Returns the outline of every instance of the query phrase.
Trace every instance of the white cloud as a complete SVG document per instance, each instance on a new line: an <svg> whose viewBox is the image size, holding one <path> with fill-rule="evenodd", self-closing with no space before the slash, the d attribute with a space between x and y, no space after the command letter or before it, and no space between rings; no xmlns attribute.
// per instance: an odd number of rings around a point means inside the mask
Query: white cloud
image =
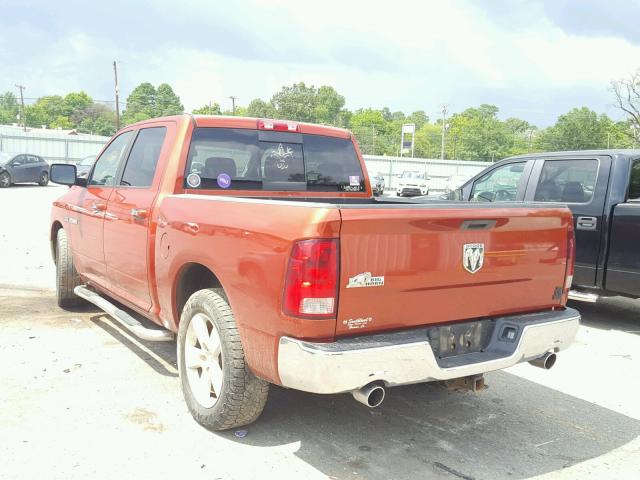
<svg viewBox="0 0 640 480"><path fill-rule="evenodd" d="M608 110L608 83L635 68L632 59L640 58L640 47L620 37L568 33L545 16L544 8L535 3L520 3L515 12L481 9L476 2L457 0L450 2L405 1L401 3L325 0L321 5L289 0L259 0L229 3L184 0L177 11L170 2L153 2L140 9L140 19L132 18L127 25L142 21L140 31L124 27L116 33L77 19L68 19L74 28L54 30L26 10L20 21L5 26L0 18L0 63L13 66L0 72L0 90L9 89L17 80L26 83L30 93L41 95L83 89L99 100L113 96L111 60L120 60L123 95L142 81L171 83L189 110L213 100L228 106L228 95L237 95L245 106L254 97L268 98L283 85L298 82L332 85L347 98L349 108L386 106L407 111L423 109L434 115L441 103L449 103L454 111L483 103L497 103L505 115L516 115L545 124L572 106L586 105L600 111ZM92 18L90 9L74 13ZM12 41L19 35L23 43Z"/></svg>

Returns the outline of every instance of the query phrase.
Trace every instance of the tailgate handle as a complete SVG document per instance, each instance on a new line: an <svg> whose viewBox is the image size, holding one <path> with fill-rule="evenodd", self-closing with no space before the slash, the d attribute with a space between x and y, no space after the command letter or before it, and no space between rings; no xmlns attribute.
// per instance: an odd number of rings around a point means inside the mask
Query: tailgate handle
<svg viewBox="0 0 640 480"><path fill-rule="evenodd" d="M496 225L497 221L495 220L465 220L461 225L461 230L480 230L491 229Z"/></svg>
<svg viewBox="0 0 640 480"><path fill-rule="evenodd" d="M597 217L581 216L577 218L576 229L583 230L592 231L596 230L597 226Z"/></svg>

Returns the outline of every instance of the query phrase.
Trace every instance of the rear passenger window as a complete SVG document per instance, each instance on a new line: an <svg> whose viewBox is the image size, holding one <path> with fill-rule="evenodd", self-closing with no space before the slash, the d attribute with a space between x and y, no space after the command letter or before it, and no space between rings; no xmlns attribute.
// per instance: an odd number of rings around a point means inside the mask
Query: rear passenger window
<svg viewBox="0 0 640 480"><path fill-rule="evenodd" d="M121 185L143 187L148 187L152 185L160 153L166 133L166 127L155 127L149 128L141 129L134 143L130 153L122 176Z"/></svg>
<svg viewBox="0 0 640 480"><path fill-rule="evenodd" d="M628 199L634 201L640 201L640 159L634 161L632 165L631 172L629 191Z"/></svg>
<svg viewBox="0 0 640 480"><path fill-rule="evenodd" d="M542 202L581 203L587 203L591 201L595 186L598 168L598 160L594 159L584 160L546 160L543 166L536 190L534 200Z"/></svg>

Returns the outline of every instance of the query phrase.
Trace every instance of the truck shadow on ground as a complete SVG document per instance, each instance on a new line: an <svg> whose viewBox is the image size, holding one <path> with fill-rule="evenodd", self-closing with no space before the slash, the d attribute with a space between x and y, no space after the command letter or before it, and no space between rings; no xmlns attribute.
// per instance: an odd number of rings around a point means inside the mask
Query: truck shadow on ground
<svg viewBox="0 0 640 480"><path fill-rule="evenodd" d="M621 297L603 298L596 303L576 302L571 302L570 306L579 310L582 316L582 323L587 326L600 329L615 330L640 335L640 300L632 299Z"/></svg>
<svg viewBox="0 0 640 480"><path fill-rule="evenodd" d="M262 447L280 447L332 478L402 479L429 478L496 479L522 479L558 470L607 453L633 440L640 435L640 421L505 372L487 374L488 389L479 393L449 391L437 384L423 384L387 389L387 399L379 409L372 410L354 401L350 395L315 395L273 386L263 415L256 423L236 430L248 430L244 438L236 438L233 431L214 434L241 444ZM121 326L104 315L93 315L91 321L123 344L159 374L176 377L175 342L144 342L133 337ZM593 317L619 316L600 307L586 314L586 323L603 323ZM621 321L632 322L632 316Z"/></svg>

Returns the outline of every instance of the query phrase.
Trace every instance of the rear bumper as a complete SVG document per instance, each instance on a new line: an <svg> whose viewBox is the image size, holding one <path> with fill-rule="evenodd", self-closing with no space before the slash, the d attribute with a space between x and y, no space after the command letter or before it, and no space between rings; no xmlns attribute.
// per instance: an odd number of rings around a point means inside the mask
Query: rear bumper
<svg viewBox="0 0 640 480"><path fill-rule="evenodd" d="M429 327L389 333L341 339L331 343L314 343L283 336L279 340L278 363L280 380L283 386L314 393L326 394L352 391L377 380L389 386L445 380L479 374L506 368L522 362L533 360L551 351L558 352L568 347L575 339L581 316L576 310L568 308L563 310L497 318L487 347L483 351L442 358L435 357L429 338ZM516 333L509 339L501 338L508 328L514 328Z"/></svg>

